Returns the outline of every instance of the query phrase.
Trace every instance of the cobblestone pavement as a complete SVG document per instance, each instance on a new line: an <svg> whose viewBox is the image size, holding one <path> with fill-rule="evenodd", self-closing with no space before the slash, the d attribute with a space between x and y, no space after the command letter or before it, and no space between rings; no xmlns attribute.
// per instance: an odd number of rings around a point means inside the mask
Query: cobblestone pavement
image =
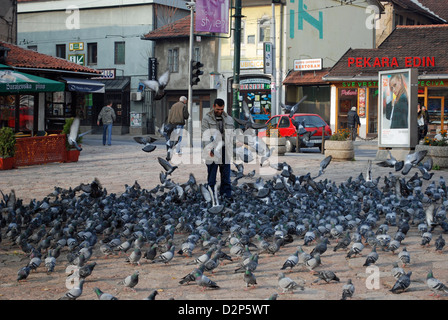
<svg viewBox="0 0 448 320"><path fill-rule="evenodd" d="M241 274L233 273L238 261L223 264L210 277L220 285L220 289L202 291L195 285L179 286L180 278L190 272L194 266L186 264L193 258L176 256L169 265L143 262L141 266L130 266L124 262L124 256L116 256L105 259L97 249L92 259L99 264L84 287L84 292L80 299L97 299L92 287L98 287L123 299L144 299L153 288L159 291L158 299L192 299L196 300L223 299L266 299L274 292L280 293L277 283L277 276L284 261L304 240L297 239L292 243L287 245L275 256L261 255L260 266L256 272L258 287L247 291ZM123 193L126 185L132 185L136 180L144 189L151 189L160 183L159 176L162 169L157 160L157 156L166 157L165 146L160 141L156 150L149 154L142 151L140 146L129 136L112 137L113 146L102 146L100 135L87 135L84 140L82 153L77 163L54 163L26 167L0 172L0 190L6 193L14 189L17 197L27 203L33 199L41 200L53 191L55 186L72 188L82 183L91 183L96 176L109 193ZM434 240L428 248L419 246L420 236L414 226L405 242L413 257L413 263L406 268L413 271L411 289L401 295L394 295L388 291L395 281L389 274L392 262L397 260L397 256L390 252L380 252L380 258L377 264L382 279L379 288L370 288L365 281L369 275L363 265L368 248L363 256L346 261L344 252L333 252L334 241L330 241L330 248L322 257L322 270L330 269L336 272L342 283L314 284L316 277L306 270L295 269L287 275L295 280L301 279L306 281L305 290L279 296L280 299L340 300L342 286L349 277L353 279L356 289L354 299L366 300L431 299L425 281L428 270L432 268L435 276L448 284L448 264L445 252L438 254L434 252ZM54 273L48 276L43 267L32 273L25 283L16 283L17 271L28 259L17 246L12 245L4 235L0 246L0 265L2 269L0 277L0 299L9 300L45 299L50 300L60 298L67 290L66 285L65 260L58 265ZM332 161L321 178L339 183L366 171L367 160L375 160L376 148L375 142L356 142L355 161ZM289 153L279 158L279 162L286 161L292 168L295 174L318 174L320 161L325 157L316 148L297 153ZM182 183L187 181L190 173L194 174L198 183L206 182L206 169L203 163L193 163L185 147L183 156L174 155L172 162L180 167L170 176L173 181ZM116 283L134 270L140 270L140 281L135 291L122 290ZM392 170L373 165L373 178L386 176ZM259 164L245 164L245 173L255 169L258 175L262 173ZM448 180L448 172L444 170L435 171L434 180L441 176ZM309 253L313 246L303 247ZM198 248L194 256L203 252ZM179 235L179 241L186 235ZM270 173L264 172L268 178Z"/></svg>

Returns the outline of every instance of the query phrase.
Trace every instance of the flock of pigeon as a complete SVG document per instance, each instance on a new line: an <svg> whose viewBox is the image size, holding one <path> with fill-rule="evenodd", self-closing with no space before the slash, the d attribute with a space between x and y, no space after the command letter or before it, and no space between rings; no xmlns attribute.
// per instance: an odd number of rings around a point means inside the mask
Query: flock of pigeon
<svg viewBox="0 0 448 320"><path fill-rule="evenodd" d="M406 236L412 228L421 235L421 247L430 247L432 238L436 238L434 250L442 254L445 243L443 236L448 230L446 211L448 191L444 179L433 180L432 163L430 159L423 163L425 152L411 153L402 163L391 157L377 165L391 167L389 175L373 178L370 160L365 174L361 173L338 184L328 179L321 179L331 162L331 156L322 160L318 175L298 174L286 162L270 165L278 171L271 179L256 176L255 172L245 173L243 164L235 164L236 170L232 170L234 199L222 201L217 192L204 184L198 184L192 173L186 182L180 183L173 180L177 166L172 166L167 159L157 157L161 166L160 183L152 189L142 188L136 180L132 186L126 185L122 195L109 193L96 178L91 182L67 189L55 187L53 192L41 200L34 199L28 204L17 198L14 191L2 193L4 199L0 202L1 222L1 236L26 255L29 259L17 272L17 282L33 279L33 274L43 268L48 274L69 268L74 271L68 276L77 278L76 284L62 296L54 298L74 300L83 296L83 286L95 272L98 260L125 253L124 263L144 268L169 267L172 262L180 257L191 257L191 272L182 277L177 285L195 284L203 290L219 290L223 285L209 277L226 262L235 264L234 274L241 273L245 289L258 287L257 274L261 256L276 257L288 247L297 246L296 251L285 260L278 261L278 286L273 288L274 293L265 299L275 299L281 294L307 290L306 282L288 277L285 272L303 268L316 276L316 282L333 283L342 281L336 271L325 268L322 259L332 246L334 252L345 252L345 259L363 259L365 267L374 265L385 251L396 256L396 262L389 268L396 281L389 291L398 295L412 287L412 258L406 247ZM448 293L448 288L428 268L427 285L429 290L438 295ZM357 297L352 279L348 277L340 287L340 300ZM133 290L139 284L139 271L134 271L116 284ZM118 300L116 295L102 291L100 281L94 289L98 299ZM155 299L158 290L151 290L146 299ZM413 168L416 174L406 176ZM371 251L363 257L367 247ZM425 179L429 184L423 189Z"/></svg>
<svg viewBox="0 0 448 320"><path fill-rule="evenodd" d="M167 158L156 157L161 167L160 183L152 189L142 188L137 181L132 185L126 185L123 194L108 193L98 179L67 189L55 186L54 191L42 200L33 200L28 204L17 198L14 191L4 193L0 205L0 242L4 238L25 254L28 260L17 272L17 281L21 282L33 277L33 273L43 268L48 274L69 268L72 272L67 277L76 280L71 288L57 299L76 300L82 296L84 285L95 272L98 264L95 260L125 254L124 263L136 266L147 264L149 269L169 265L180 257L191 257L191 271L178 281L179 286L195 284L203 290L209 289L218 290L223 286L209 276L227 262L236 265L232 274L241 273L245 289L258 287L257 272L261 256L277 257L289 247L296 246L295 252L282 261L278 261L277 285L269 299L275 299L281 294L307 290L306 282L288 277L285 272L303 268L317 277L313 283L338 283L342 281L336 271L327 269L322 262L332 245L333 252L345 251L345 259L360 259L366 248L370 248L370 252L362 258L364 267L375 265L382 254L387 252L396 255L396 261L389 267L395 282L390 291L397 294L407 291L412 284L412 253L406 249L406 236L412 228L421 235L421 247L429 247L434 236L435 251L442 253L445 245L443 234L448 232L446 209L448 202L448 189L442 177L436 182L433 178L431 159L424 161L426 151L411 153L401 162L390 156L388 160L376 163L378 166L390 168L391 172L383 177L372 177L372 162L368 161L366 172L349 178L340 183L320 178L331 163L331 156L321 160L318 176L296 173L288 163L269 163L271 150L253 135L248 135L245 140L262 159L261 166L267 163L278 172L271 178L257 177L255 170L245 174L243 164L251 161L254 155L238 149L234 150L242 162L235 165L236 170L232 170L233 200L222 200L217 191L204 184L198 184L192 173L186 182L176 182L173 178L178 167L170 163L172 149L178 141L167 139ZM448 293L448 288L429 268L426 281L429 290L438 295ZM340 299L345 300L357 296L352 278L346 278L340 288ZM133 290L138 285L140 272L136 271L117 282L117 286ZM154 137L136 137L135 141L143 145L142 150L149 153L155 150ZM264 127L254 122L245 106L246 119L237 122L247 130L256 130ZM99 300L117 300L118 296L101 290L101 282L93 289ZM80 121L75 120L67 142L76 146ZM146 299L154 300L158 290L151 290ZM301 101L287 109L293 116Z"/></svg>

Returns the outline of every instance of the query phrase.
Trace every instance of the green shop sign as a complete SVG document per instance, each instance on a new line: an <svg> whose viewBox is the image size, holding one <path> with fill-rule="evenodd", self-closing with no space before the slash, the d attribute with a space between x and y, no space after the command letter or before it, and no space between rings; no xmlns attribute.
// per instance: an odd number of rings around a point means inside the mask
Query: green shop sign
<svg viewBox="0 0 448 320"><path fill-rule="evenodd" d="M378 81L361 81L363 82L357 81L352 81L350 82L342 82L342 87L354 87L358 88L363 87L378 87Z"/></svg>

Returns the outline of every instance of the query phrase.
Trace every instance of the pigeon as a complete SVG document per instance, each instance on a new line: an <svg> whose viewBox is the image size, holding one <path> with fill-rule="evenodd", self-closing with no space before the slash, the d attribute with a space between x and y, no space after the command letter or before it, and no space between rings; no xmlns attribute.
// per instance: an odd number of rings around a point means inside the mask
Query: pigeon
<svg viewBox="0 0 448 320"><path fill-rule="evenodd" d="M142 252L140 248L136 247L129 256L125 258L125 262L127 262L133 265L140 265L140 260L142 256Z"/></svg>
<svg viewBox="0 0 448 320"><path fill-rule="evenodd" d="M422 150L412 153L408 154L405 159L403 168L401 172L405 176L413 167L418 165L423 159L426 155L428 151L429 150Z"/></svg>
<svg viewBox="0 0 448 320"><path fill-rule="evenodd" d="M173 244L168 251L166 251L159 255L159 259L166 264L167 264L173 259L174 255L175 246Z"/></svg>
<svg viewBox="0 0 448 320"><path fill-rule="evenodd" d="M395 279L399 279L401 276L405 274L404 270L400 267L399 267L397 262L394 262L391 270L391 274Z"/></svg>
<svg viewBox="0 0 448 320"><path fill-rule="evenodd" d="M255 276L250 270L246 270L244 274L243 279L246 284L246 288L252 287L253 289L255 285L257 285L256 277Z"/></svg>
<svg viewBox="0 0 448 320"><path fill-rule="evenodd" d="M163 73L158 79L159 80L145 80L141 81L144 85L152 91L154 92L154 100L160 100L164 97L166 93L164 89L166 89L165 88L169 82L170 78L170 74L169 70Z"/></svg>
<svg viewBox="0 0 448 320"><path fill-rule="evenodd" d="M25 266L21 268L20 268L17 274L18 275L17 280L18 281L26 280L30 273L31 269L28 265Z"/></svg>
<svg viewBox="0 0 448 320"><path fill-rule="evenodd" d="M320 162L320 167L318 175L315 177L312 178L315 179L319 177L323 174L325 169L327 168L330 163L332 159L332 156L330 155L326 157Z"/></svg>
<svg viewBox="0 0 448 320"><path fill-rule="evenodd" d="M383 161L377 163L378 166L385 167L390 167L395 169L395 171L401 171L404 165L404 161L396 161L398 160L394 157L392 155L390 151L388 151L389 155L389 158Z"/></svg>
<svg viewBox="0 0 448 320"><path fill-rule="evenodd" d="M407 250L406 247L403 247L402 251L398 254L398 259L401 261L403 266L410 264L411 259L410 254Z"/></svg>
<svg viewBox="0 0 448 320"><path fill-rule="evenodd" d="M348 279L346 284L343 285L342 290L342 296L341 300L345 300L348 298L352 298L355 291L355 288L353 284L351 279Z"/></svg>
<svg viewBox="0 0 448 320"><path fill-rule="evenodd" d="M375 264L379 257L377 251L376 253L376 249L375 245L372 249L372 251L367 255L365 263L364 262L363 266L369 266L373 264Z"/></svg>
<svg viewBox="0 0 448 320"><path fill-rule="evenodd" d="M215 289L219 289L220 288L218 284L215 282L202 273L197 272L195 275L195 280L197 285L203 288L201 289L203 290L207 288Z"/></svg>
<svg viewBox="0 0 448 320"><path fill-rule="evenodd" d="M158 291L156 290L154 290L152 291L151 292L145 299L142 300L155 300L156 295L157 297Z"/></svg>
<svg viewBox="0 0 448 320"><path fill-rule="evenodd" d="M298 249L294 254L290 255L284 263L282 267L281 266L281 270L284 270L289 267L292 272L292 268L296 266L299 260L298 256L299 252Z"/></svg>
<svg viewBox="0 0 448 320"><path fill-rule="evenodd" d="M293 293L294 290L299 289L303 291L304 290L304 286L302 285L300 285L295 281L290 278L285 276L284 273L279 273L278 276L278 286L284 291L281 293L285 293L288 292Z"/></svg>
<svg viewBox="0 0 448 320"><path fill-rule="evenodd" d="M83 136L91 132L93 129L80 134L79 135L80 119L79 117L75 117L70 127L70 131L67 137L67 141L70 146L74 146L78 151L82 151L82 149L78 144L79 139Z"/></svg>
<svg viewBox="0 0 448 320"><path fill-rule="evenodd" d="M87 264L81 267L78 272L81 279L84 279L91 275L94 269L97 264L96 262L92 262L92 263Z"/></svg>
<svg viewBox="0 0 448 320"><path fill-rule="evenodd" d="M441 253L445 245L445 241L441 233L437 239L436 238L435 244L436 252L437 252Z"/></svg>
<svg viewBox="0 0 448 320"><path fill-rule="evenodd" d="M312 255L311 258L307 260L306 260L304 264L307 269L311 272L317 267L321 265L320 253L316 253L313 257Z"/></svg>
<svg viewBox="0 0 448 320"><path fill-rule="evenodd" d="M139 271L135 271L132 275L127 276L126 278L121 281L120 281L116 284L121 285L122 285L126 288L134 289L134 287L138 284L139 280Z"/></svg>
<svg viewBox="0 0 448 320"><path fill-rule="evenodd" d="M249 108L246 102L244 101L243 100L242 107L243 113L246 119L245 120L234 117L233 118L238 124L244 126L245 130L250 128L255 129L259 129L266 128L268 124L264 123L256 123L253 118Z"/></svg>
<svg viewBox="0 0 448 320"><path fill-rule="evenodd" d="M438 279L436 278L434 278L432 270L430 270L427 275L426 279L426 283L429 289L433 292L431 295L437 294L441 292L448 293L448 287Z"/></svg>
<svg viewBox="0 0 448 320"><path fill-rule="evenodd" d="M54 269L56 265L56 258L52 256L49 256L45 258L44 263L47 270L47 274L49 274L54 271Z"/></svg>
<svg viewBox="0 0 448 320"><path fill-rule="evenodd" d="M80 297L83 291L83 286L85 281L84 279L80 279L78 285L74 287L65 293L59 300L75 300Z"/></svg>
<svg viewBox="0 0 448 320"><path fill-rule="evenodd" d="M252 272L256 270L258 266L258 261L259 257L258 253L255 253L241 262L241 264L236 268L234 272L236 273L241 272L245 272L245 270L248 270Z"/></svg>
<svg viewBox="0 0 448 320"><path fill-rule="evenodd" d="M310 253L312 256L318 253L321 255L326 252L328 246L327 245L329 241L328 238L325 237L316 245Z"/></svg>
<svg viewBox="0 0 448 320"><path fill-rule="evenodd" d="M298 110L299 110L299 106L302 102L306 100L307 96L306 94L305 96L301 98L298 102L291 106L286 106L288 105L281 104L281 107L286 111L284 112L289 112L289 116L291 119Z"/></svg>
<svg viewBox="0 0 448 320"><path fill-rule="evenodd" d="M156 146L152 143L158 140L152 137L143 137L137 136L139 137L133 137L136 142L144 145L142 149L143 151L148 153L154 151L156 148Z"/></svg>
<svg viewBox="0 0 448 320"><path fill-rule="evenodd" d="M361 253L364 248L364 244L363 246L362 242L358 241L359 242L354 242L351 247L346 257L349 258L351 258L352 256L356 256L355 257Z"/></svg>
<svg viewBox="0 0 448 320"><path fill-rule="evenodd" d="M197 274L201 274L204 272L205 268L205 267L203 264L201 265L183 277L182 278L179 282L180 285L184 284L188 284L191 282L195 282Z"/></svg>
<svg viewBox="0 0 448 320"><path fill-rule="evenodd" d="M408 272L408 273L401 276L397 280L394 285L390 291L393 293L398 294L403 292L407 290L410 285L411 281L410 276L411 278L412 272L413 271Z"/></svg>
<svg viewBox="0 0 448 320"><path fill-rule="evenodd" d="M429 246L429 244L432 239L432 233L428 231L428 232L423 233L421 237L421 246Z"/></svg>
<svg viewBox="0 0 448 320"><path fill-rule="evenodd" d="M98 299L101 300L118 300L118 298L111 294L103 292L102 290L97 287L94 287L94 291L96 294Z"/></svg>
<svg viewBox="0 0 448 320"><path fill-rule="evenodd" d="M166 160L160 157L158 157L158 161L160 165L164 168L167 175L171 175L178 167L179 166L173 166Z"/></svg>
<svg viewBox="0 0 448 320"><path fill-rule="evenodd" d="M333 251L335 252L339 249L345 249L349 246L351 242L351 238L349 233L347 232L345 236L341 239L343 240L338 241L337 244L333 247Z"/></svg>
<svg viewBox="0 0 448 320"><path fill-rule="evenodd" d="M333 271L325 270L327 271L317 271L317 273L315 275L319 278L314 281L315 284L321 280L326 281L324 282L329 283L332 281L340 282L340 280Z"/></svg>

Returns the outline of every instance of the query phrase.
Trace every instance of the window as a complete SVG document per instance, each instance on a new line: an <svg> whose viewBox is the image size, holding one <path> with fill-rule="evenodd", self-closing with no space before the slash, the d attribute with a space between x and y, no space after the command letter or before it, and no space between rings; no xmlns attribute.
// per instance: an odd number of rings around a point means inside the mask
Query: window
<svg viewBox="0 0 448 320"><path fill-rule="evenodd" d="M201 61L200 47L199 49L199 47L195 47L194 49L193 58L194 61Z"/></svg>
<svg viewBox="0 0 448 320"><path fill-rule="evenodd" d="M179 72L179 50L178 48L168 49L168 67L171 73L174 73Z"/></svg>
<svg viewBox="0 0 448 320"><path fill-rule="evenodd" d="M117 64L125 64L125 42L115 42L114 55L114 63Z"/></svg>
<svg viewBox="0 0 448 320"><path fill-rule="evenodd" d="M290 123L289 117L287 116L283 116L283 118L282 116L278 127L281 128L285 128L289 127Z"/></svg>
<svg viewBox="0 0 448 320"><path fill-rule="evenodd" d="M247 38L247 44L255 44L255 35L248 35Z"/></svg>
<svg viewBox="0 0 448 320"><path fill-rule="evenodd" d="M87 63L90 65L97 64L97 43L88 43L87 46L87 58L88 56Z"/></svg>
<svg viewBox="0 0 448 320"><path fill-rule="evenodd" d="M64 44L60 44L56 45L56 57L57 57L61 58L66 59L66 45Z"/></svg>
<svg viewBox="0 0 448 320"><path fill-rule="evenodd" d="M38 48L37 49L37 45L31 45L27 46L27 49L32 50L37 52Z"/></svg>
<svg viewBox="0 0 448 320"><path fill-rule="evenodd" d="M263 17L263 18L259 20L259 42L269 42L270 40L270 31L271 23L270 18L266 17Z"/></svg>

